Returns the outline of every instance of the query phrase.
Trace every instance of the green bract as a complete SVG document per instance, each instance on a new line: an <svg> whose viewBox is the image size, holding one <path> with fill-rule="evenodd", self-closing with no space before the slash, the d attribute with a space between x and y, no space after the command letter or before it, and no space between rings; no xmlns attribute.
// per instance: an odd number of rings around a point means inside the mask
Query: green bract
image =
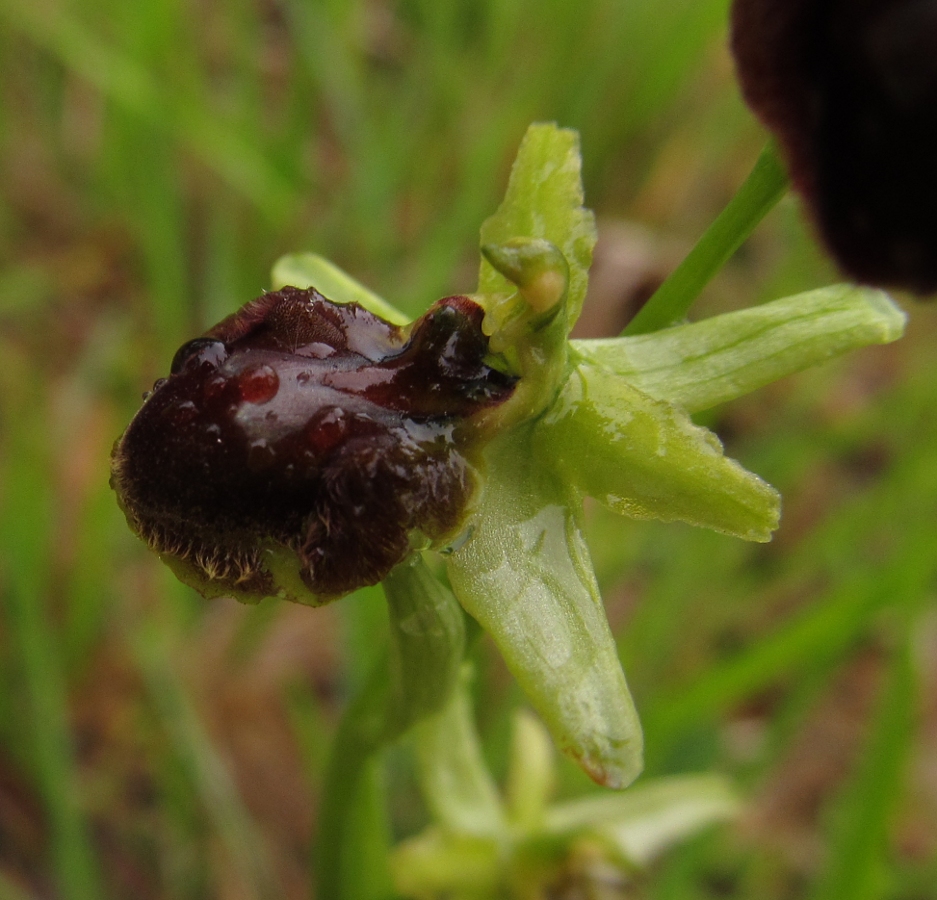
<svg viewBox="0 0 937 900"><path fill-rule="evenodd" d="M574 132L541 123L530 128L519 150L503 205L482 227L482 261L476 302L483 306L492 364L520 379L513 396L477 425L485 469L482 489L447 557L448 576L458 602L488 631L559 746L601 784L621 788L633 780L641 770L642 742L639 722L618 659L580 527L583 497L589 495L624 515L691 523L754 541L768 541L780 518L778 493L725 454L716 436L692 422L688 413L737 397L780 377L856 347L895 340L904 328L904 315L883 292L840 285L704 321L635 337L570 342L567 337L583 303L595 234L593 215L583 207L578 140ZM316 256L293 256L277 265L275 277L302 287L327 281L336 301L355 301L384 316L388 305ZM491 804L471 814L490 822L500 815Z"/></svg>

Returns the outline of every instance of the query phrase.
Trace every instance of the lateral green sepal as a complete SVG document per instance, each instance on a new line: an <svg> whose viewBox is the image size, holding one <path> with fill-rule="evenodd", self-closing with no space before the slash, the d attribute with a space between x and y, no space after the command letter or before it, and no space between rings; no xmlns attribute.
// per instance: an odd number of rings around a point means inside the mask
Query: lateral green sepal
<svg viewBox="0 0 937 900"><path fill-rule="evenodd" d="M583 361L609 369L652 397L678 403L692 413L740 397L780 378L863 346L893 342L901 337L907 317L884 291L847 284L837 284L696 322L632 337L571 341L572 350Z"/></svg>

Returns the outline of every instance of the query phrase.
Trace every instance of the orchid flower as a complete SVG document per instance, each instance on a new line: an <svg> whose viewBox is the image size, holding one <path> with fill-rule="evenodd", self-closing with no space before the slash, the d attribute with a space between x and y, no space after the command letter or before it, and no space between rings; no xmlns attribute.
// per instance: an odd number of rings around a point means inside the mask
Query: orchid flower
<svg viewBox="0 0 937 900"><path fill-rule="evenodd" d="M592 213L584 208L576 133L544 124L531 126L521 145L502 207L482 226L482 261L477 292L441 300L414 323L337 268L314 254L286 256L274 268L274 289L179 350L169 378L158 383L114 450L113 481L130 526L186 581L207 596L230 595L253 602L268 594L316 605L384 579L398 635L433 634L439 623L399 599L409 593L434 597L428 609L447 609L449 593L419 561L425 551L441 552L455 600L489 633L558 745L601 785L625 788L642 769L642 740L638 717L621 668L581 529L586 495L624 515L690 523L753 541L768 541L779 520L779 496L773 488L725 455L716 435L694 424L690 414L749 392L777 378L858 346L897 339L905 317L883 292L841 285L641 336L582 341L568 339L583 304L596 231ZM408 711L393 703L396 725L376 729L386 737L444 705L459 661L431 662L448 673L436 683L416 654L396 659L396 672L424 700ZM443 616L454 658L461 654L461 634L447 611Z"/></svg>

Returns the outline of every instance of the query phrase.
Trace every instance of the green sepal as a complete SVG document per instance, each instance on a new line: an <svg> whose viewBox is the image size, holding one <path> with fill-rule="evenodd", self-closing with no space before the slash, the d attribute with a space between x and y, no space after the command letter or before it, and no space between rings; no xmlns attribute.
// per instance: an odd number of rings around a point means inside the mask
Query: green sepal
<svg viewBox="0 0 937 900"><path fill-rule="evenodd" d="M333 263L314 253L298 253L281 256L273 266L271 277L273 289L278 290L287 285L303 289L314 288L325 297L335 303L344 304L354 302L391 323L400 326L408 324L411 320L392 305L354 279Z"/></svg>
<svg viewBox="0 0 937 900"><path fill-rule="evenodd" d="M537 455L535 466L554 465L564 478L614 511L631 517L682 521L754 541L767 541L777 526L780 512L780 497L772 487L725 455L716 435L694 424L681 408L652 398L608 370L582 363L573 369L556 402L536 426L533 445Z"/></svg>
<svg viewBox="0 0 937 900"><path fill-rule="evenodd" d="M642 739L639 721L620 664L578 520L579 496L548 468L531 467L533 429L525 425L495 440L487 451L488 478L464 543L448 559L449 580L460 603L493 638L509 667L561 749L579 763L594 780L609 787L623 788L635 778L642 767Z"/></svg>
<svg viewBox="0 0 937 900"><path fill-rule="evenodd" d="M504 199L495 214L485 221L481 229L481 245L504 244L516 238L539 238L550 242L558 248L569 264L569 288L567 298L567 324L570 329L580 313L585 296L596 233L594 214L584 207L578 132L559 128L554 123L535 123L529 127L518 150ZM513 284L483 257L479 274L479 293L493 295L515 292Z"/></svg>
<svg viewBox="0 0 937 900"><path fill-rule="evenodd" d="M907 318L887 294L877 289L838 284L688 324L633 337L571 341L573 352L588 363L606 367L652 397L680 404L693 413L751 392L782 377L866 345L888 343L900 338Z"/></svg>

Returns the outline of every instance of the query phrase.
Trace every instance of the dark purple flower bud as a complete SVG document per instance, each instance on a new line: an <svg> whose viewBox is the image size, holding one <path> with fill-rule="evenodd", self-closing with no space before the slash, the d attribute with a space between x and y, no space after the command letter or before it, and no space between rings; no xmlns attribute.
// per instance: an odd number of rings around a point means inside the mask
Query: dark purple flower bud
<svg viewBox="0 0 937 900"><path fill-rule="evenodd" d="M249 600L276 593L296 597L300 591L284 588L282 558L292 559L292 577L323 602L380 580L409 552L413 542L441 541L457 534L475 486L472 416L509 398L516 380L487 365L488 343L481 329L483 310L466 296L442 299L408 329L396 327L355 304L336 305L316 292L288 287L253 301L176 352L168 379L160 379L113 450L112 483L131 526L186 581L208 596L228 594Z"/></svg>
<svg viewBox="0 0 937 900"><path fill-rule="evenodd" d="M858 281L927 293L937 290L937 0L735 0L732 15L732 46L745 99L779 140L795 186L810 206L824 240L845 271Z"/></svg>

